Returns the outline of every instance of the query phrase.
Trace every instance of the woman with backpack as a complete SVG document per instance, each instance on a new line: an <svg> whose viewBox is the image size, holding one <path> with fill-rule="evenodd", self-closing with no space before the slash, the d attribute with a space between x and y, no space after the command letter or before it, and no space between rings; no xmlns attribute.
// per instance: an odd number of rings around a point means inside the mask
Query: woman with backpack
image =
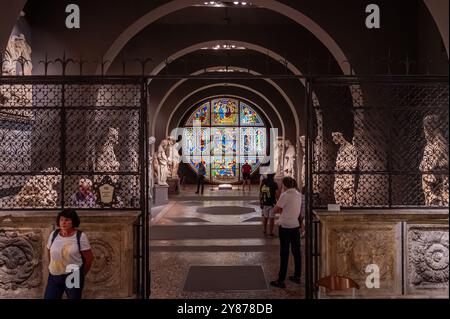
<svg viewBox="0 0 450 319"><path fill-rule="evenodd" d="M63 209L57 216L56 221L57 229L50 234L47 245L49 257L49 272L48 281L45 292L44 299L61 299L65 291L68 299L81 299L84 283L84 279L91 267L93 259L92 251L86 234L77 229L80 224L80 219L74 209Z"/></svg>

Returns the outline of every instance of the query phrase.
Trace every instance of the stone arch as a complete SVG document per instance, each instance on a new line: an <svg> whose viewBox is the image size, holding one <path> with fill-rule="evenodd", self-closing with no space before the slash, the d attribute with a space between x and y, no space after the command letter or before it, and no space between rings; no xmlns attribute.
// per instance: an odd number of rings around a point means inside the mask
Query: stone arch
<svg viewBox="0 0 450 319"><path fill-rule="evenodd" d="M154 135L155 131L156 116L161 109L164 103L172 92L183 83L188 79L182 79L175 84L169 89L161 100L156 109L155 114L152 121L151 128L151 134ZM272 85L283 97L288 96L284 92L281 87L276 84L273 80L269 79L263 79ZM284 125L282 118L280 114L274 105L269 101L274 111L277 115L282 126L283 138L285 134ZM230 66L227 67L239 71L249 71L250 74L255 75L260 75L259 73L252 70L245 69L240 67ZM225 66L217 66L211 67L206 69L206 72L211 72L215 69L225 68ZM205 73L205 70L198 70L190 75L197 75ZM175 111L175 109L169 118L169 122L170 122L172 115ZM267 101L267 97L265 100Z"/></svg>
<svg viewBox="0 0 450 319"><path fill-rule="evenodd" d="M343 61L349 61L342 50L332 37L317 23L307 16L299 11L280 2L271 0L253 0L252 3L278 13L290 19L304 27L316 37L329 51L333 56L344 74L348 75L353 72L348 64ZM119 53L129 41L147 26L161 18L174 12L193 5L198 5L198 0L175 0L160 6L142 16L133 23L124 31L119 36L108 49L104 56L104 61L113 61ZM97 74L101 73L100 66L97 70Z"/></svg>

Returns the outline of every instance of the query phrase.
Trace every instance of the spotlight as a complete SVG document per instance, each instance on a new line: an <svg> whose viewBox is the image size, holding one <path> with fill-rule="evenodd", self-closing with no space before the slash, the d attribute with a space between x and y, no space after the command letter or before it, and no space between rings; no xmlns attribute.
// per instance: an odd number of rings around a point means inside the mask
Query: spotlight
<svg viewBox="0 0 450 319"><path fill-rule="evenodd" d="M242 2L240 3L244 6L247 5L247 2Z"/></svg>
<svg viewBox="0 0 450 319"><path fill-rule="evenodd" d="M239 1L234 1L233 3L234 5L238 5L239 3Z"/></svg>

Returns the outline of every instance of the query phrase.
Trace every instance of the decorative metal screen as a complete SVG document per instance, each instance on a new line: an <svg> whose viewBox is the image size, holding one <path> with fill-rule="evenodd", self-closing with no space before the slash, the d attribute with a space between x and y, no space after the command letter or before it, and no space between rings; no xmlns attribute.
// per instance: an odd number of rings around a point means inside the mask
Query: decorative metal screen
<svg viewBox="0 0 450 319"><path fill-rule="evenodd" d="M26 79L17 84L18 80L3 78L0 83L0 209L16 209L73 207L94 209L102 208L97 199L80 204L76 196L81 179L90 180L93 185L92 194L96 197L95 186L104 177L109 176L116 185L112 209L141 209L142 173L141 173L143 128L141 122L142 91L141 82L128 79L118 81L86 79L75 82L69 78L53 81L47 79L39 80Z"/></svg>
<svg viewBox="0 0 450 319"><path fill-rule="evenodd" d="M423 79L397 79L393 78L364 80L358 79L347 80L339 79L315 79L310 89L317 94L319 101L311 106L315 119L314 132L312 176L313 200L313 208L320 208L334 202L344 207L449 207L448 161L449 121L448 107L449 99L448 83L429 78Z"/></svg>

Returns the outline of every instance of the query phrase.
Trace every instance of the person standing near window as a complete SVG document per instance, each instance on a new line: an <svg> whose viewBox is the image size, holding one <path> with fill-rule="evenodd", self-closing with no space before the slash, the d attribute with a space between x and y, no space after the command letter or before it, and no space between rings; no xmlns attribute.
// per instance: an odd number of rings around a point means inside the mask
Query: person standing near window
<svg viewBox="0 0 450 319"><path fill-rule="evenodd" d="M245 185L248 184L248 188L250 192L251 188L251 185L250 180L252 167L248 163L248 161L245 161L245 164L242 166L241 171L242 169L243 183L243 191L245 191Z"/></svg>
<svg viewBox="0 0 450 319"><path fill-rule="evenodd" d="M201 186L201 195L203 195L204 189L204 181L206 174L206 168L203 162L204 161L200 161L197 173L197 191L194 193L199 194L200 188Z"/></svg>
<svg viewBox="0 0 450 319"><path fill-rule="evenodd" d="M49 264L49 275L44 297L46 299L61 299L65 291L68 299L81 299L84 286L84 279L91 267L94 258L92 252L88 239L85 233L77 230L80 224L80 219L74 209L65 209L57 215L56 222L58 228L50 234L47 245L50 263Z"/></svg>

